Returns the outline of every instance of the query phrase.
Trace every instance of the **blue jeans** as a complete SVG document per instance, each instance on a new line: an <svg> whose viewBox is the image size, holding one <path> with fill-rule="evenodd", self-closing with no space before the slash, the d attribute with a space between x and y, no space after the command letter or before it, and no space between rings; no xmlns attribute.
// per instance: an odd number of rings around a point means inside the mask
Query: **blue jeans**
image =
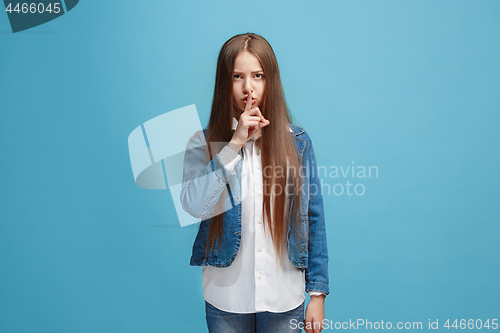
<svg viewBox="0 0 500 333"><path fill-rule="evenodd" d="M226 312L218 309L205 300L206 318L209 333L295 333L303 331L299 328L299 323L303 323L304 317L304 302L296 308L289 311L281 313L263 312L244 314Z"/></svg>

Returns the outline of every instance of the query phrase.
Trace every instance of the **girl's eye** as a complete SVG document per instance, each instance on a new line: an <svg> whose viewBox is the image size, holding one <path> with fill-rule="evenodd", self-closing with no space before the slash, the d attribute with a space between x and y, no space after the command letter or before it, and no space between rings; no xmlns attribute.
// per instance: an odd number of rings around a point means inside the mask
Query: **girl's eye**
<svg viewBox="0 0 500 333"><path fill-rule="evenodd" d="M264 75L262 74L256 74L256 77L259 78L259 79L264 77Z"/></svg>
<svg viewBox="0 0 500 333"><path fill-rule="evenodd" d="M240 75L234 75L234 79L239 79L240 77Z"/></svg>

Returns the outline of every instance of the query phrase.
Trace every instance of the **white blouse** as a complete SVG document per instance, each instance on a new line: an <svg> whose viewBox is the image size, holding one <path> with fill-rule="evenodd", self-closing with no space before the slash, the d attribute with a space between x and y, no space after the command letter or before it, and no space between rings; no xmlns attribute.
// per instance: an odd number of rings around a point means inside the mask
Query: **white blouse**
<svg viewBox="0 0 500 333"><path fill-rule="evenodd" d="M242 224L240 249L230 266L221 268L210 266L203 266L202 280L205 300L220 310L236 313L251 313L267 311L272 312L286 312L298 307L305 299L305 272L294 266L288 258L288 250L286 246L283 254L283 266L278 266L277 258L269 229L266 223L266 231L264 231L262 210L263 200L263 186L260 149L253 136L242 148L244 152L244 159L242 171ZM231 171L242 157L226 145L218 154L226 169ZM238 122L233 116L232 129L236 129ZM323 294L318 292L310 292L310 296Z"/></svg>

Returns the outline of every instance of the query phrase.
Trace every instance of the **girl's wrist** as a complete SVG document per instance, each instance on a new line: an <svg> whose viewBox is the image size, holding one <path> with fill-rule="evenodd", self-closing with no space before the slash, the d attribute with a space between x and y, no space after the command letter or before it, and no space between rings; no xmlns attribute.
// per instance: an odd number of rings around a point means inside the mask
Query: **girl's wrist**
<svg viewBox="0 0 500 333"><path fill-rule="evenodd" d="M231 140L227 145L228 147L234 151L234 152L239 153L240 149L241 151L242 145L239 144L233 140Z"/></svg>
<svg viewBox="0 0 500 333"><path fill-rule="evenodd" d="M324 300L326 297L326 295L322 294L320 295L314 295L310 296L311 300L313 300L324 301Z"/></svg>
<svg viewBox="0 0 500 333"><path fill-rule="evenodd" d="M228 144L234 151L235 149L239 150L235 152L238 152L243 146L245 144L243 144L239 142L233 138L232 138ZM234 148L231 147L232 145Z"/></svg>

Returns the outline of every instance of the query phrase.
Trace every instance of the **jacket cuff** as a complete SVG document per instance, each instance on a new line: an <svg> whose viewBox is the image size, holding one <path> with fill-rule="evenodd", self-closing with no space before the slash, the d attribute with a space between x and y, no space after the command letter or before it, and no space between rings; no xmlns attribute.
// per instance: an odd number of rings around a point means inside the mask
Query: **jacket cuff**
<svg viewBox="0 0 500 333"><path fill-rule="evenodd" d="M310 293L311 292L318 292L327 295L329 294L329 286L326 284L319 282L306 282L306 292Z"/></svg>
<svg viewBox="0 0 500 333"><path fill-rule="evenodd" d="M234 168L234 167L241 158L241 156L229 147L226 145L218 154L222 164L226 169L228 172L232 172Z"/></svg>

